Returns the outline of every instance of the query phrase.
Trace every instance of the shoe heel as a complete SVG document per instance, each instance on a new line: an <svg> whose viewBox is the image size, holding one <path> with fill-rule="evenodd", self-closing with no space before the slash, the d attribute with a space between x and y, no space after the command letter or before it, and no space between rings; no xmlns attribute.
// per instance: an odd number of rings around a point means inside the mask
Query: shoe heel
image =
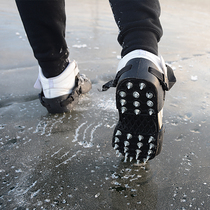
<svg viewBox="0 0 210 210"><path fill-rule="evenodd" d="M164 92L157 78L153 75L148 72L149 67L153 64L149 61L145 59L137 59L133 59L127 63L132 65L131 69L120 76L117 86L116 91L116 104L119 114L119 120L116 127L114 132L112 146L117 150L125 156L126 162L128 158L135 159L141 162L146 162L151 159L153 159L156 155L160 153L162 145L163 138L162 129L161 131L162 125L159 125L158 114L163 104L159 107L159 101L162 100L163 101Z"/></svg>

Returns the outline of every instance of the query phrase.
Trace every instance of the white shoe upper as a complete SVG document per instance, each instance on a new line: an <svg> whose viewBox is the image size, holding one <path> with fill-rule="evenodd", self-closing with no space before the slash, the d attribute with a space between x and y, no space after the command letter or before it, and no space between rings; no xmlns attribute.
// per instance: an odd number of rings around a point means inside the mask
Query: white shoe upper
<svg viewBox="0 0 210 210"><path fill-rule="evenodd" d="M129 60L136 58L144 58L149 60L155 64L157 68L160 72L165 74L167 77L167 71L165 63L162 57L163 56L159 57L154 54L144 50L138 49L140 50L136 50L132 51L124 56L120 61L117 68L117 72L123 68Z"/></svg>
<svg viewBox="0 0 210 210"><path fill-rule="evenodd" d="M75 78L79 71L77 64L75 61L72 61L63 72L59 75L55 77L50 78L46 78L43 74L41 69L39 66L39 73L38 78L34 85L34 88L38 89L42 89L43 92L45 97L48 98L53 98L68 94L70 94L75 85Z"/></svg>

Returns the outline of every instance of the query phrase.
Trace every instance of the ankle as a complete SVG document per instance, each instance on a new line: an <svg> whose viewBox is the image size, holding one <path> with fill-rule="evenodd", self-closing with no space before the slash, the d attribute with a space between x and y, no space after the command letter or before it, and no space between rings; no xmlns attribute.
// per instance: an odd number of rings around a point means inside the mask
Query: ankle
<svg viewBox="0 0 210 210"><path fill-rule="evenodd" d="M36 88L41 88L46 98L53 98L68 94L70 94L75 85L75 78L79 71L77 65L75 61L72 61L67 67L61 74L55 77L47 78L44 76L42 71L40 67L39 70L39 75L37 81L34 86Z"/></svg>

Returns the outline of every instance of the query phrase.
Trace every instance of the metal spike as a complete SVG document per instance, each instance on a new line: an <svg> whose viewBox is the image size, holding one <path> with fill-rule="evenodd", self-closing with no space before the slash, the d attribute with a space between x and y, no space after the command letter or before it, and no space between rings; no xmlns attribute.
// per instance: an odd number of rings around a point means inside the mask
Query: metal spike
<svg viewBox="0 0 210 210"><path fill-rule="evenodd" d="M126 153L125 156L124 162L127 162L128 157L128 153Z"/></svg>
<svg viewBox="0 0 210 210"><path fill-rule="evenodd" d="M129 132L127 135L127 139L131 139L132 137L132 136Z"/></svg>
<svg viewBox="0 0 210 210"><path fill-rule="evenodd" d="M140 90L143 90L146 86L146 84L145 83L141 83L139 84Z"/></svg>
<svg viewBox="0 0 210 210"><path fill-rule="evenodd" d="M127 141L124 141L124 146L126 147L130 145L131 144Z"/></svg>
<svg viewBox="0 0 210 210"><path fill-rule="evenodd" d="M155 147L155 145L151 143L149 147L150 150Z"/></svg>
<svg viewBox="0 0 210 210"><path fill-rule="evenodd" d="M135 109L134 112L137 116L138 115L142 112L138 109Z"/></svg>
<svg viewBox="0 0 210 210"><path fill-rule="evenodd" d="M120 152L119 155L116 157L121 157L122 155Z"/></svg>
<svg viewBox="0 0 210 210"><path fill-rule="evenodd" d="M139 98L140 96L140 94L136 91L133 92L133 97L135 98Z"/></svg>
<svg viewBox="0 0 210 210"><path fill-rule="evenodd" d="M123 155L118 151L120 150L116 150L116 153L117 157L121 157Z"/></svg>
<svg viewBox="0 0 210 210"><path fill-rule="evenodd" d="M150 142L154 141L154 137L152 136L151 135L148 141L148 143L152 143Z"/></svg>
<svg viewBox="0 0 210 210"><path fill-rule="evenodd" d="M135 164L139 165L140 164L140 160L137 160L137 163Z"/></svg>
<svg viewBox="0 0 210 210"><path fill-rule="evenodd" d="M136 161L138 159L139 155L141 152L141 150L137 149L136 152Z"/></svg>
<svg viewBox="0 0 210 210"><path fill-rule="evenodd" d="M118 144L117 144L115 144L114 148L115 150L120 147L119 146Z"/></svg>
<svg viewBox="0 0 210 210"><path fill-rule="evenodd" d="M149 114L150 116L154 114L154 110L152 109L147 110L149 111Z"/></svg>
<svg viewBox="0 0 210 210"><path fill-rule="evenodd" d="M148 155L152 154L153 152L154 151L150 150L148 151Z"/></svg>
<svg viewBox="0 0 210 210"><path fill-rule="evenodd" d="M120 142L119 138L115 137L115 144Z"/></svg>
<svg viewBox="0 0 210 210"><path fill-rule="evenodd" d="M122 99L120 101L121 106L123 106L127 103L126 100Z"/></svg>
<svg viewBox="0 0 210 210"><path fill-rule="evenodd" d="M152 107L153 107L154 103L150 100L148 101L147 102L147 106Z"/></svg>
<svg viewBox="0 0 210 210"><path fill-rule="evenodd" d="M153 93L149 92L147 92L146 95L147 98L150 99L153 97Z"/></svg>
<svg viewBox="0 0 210 210"><path fill-rule="evenodd" d="M116 150L116 154L117 156L121 154L120 153L119 150Z"/></svg>
<svg viewBox="0 0 210 210"><path fill-rule="evenodd" d="M140 142L138 143L137 144L138 148L140 149L143 145L144 144Z"/></svg>
<svg viewBox="0 0 210 210"><path fill-rule="evenodd" d="M126 93L124 91L120 91L119 94L122 98L126 97Z"/></svg>
<svg viewBox="0 0 210 210"><path fill-rule="evenodd" d="M136 101L134 101L133 104L135 107L139 107L140 106L140 102Z"/></svg>
<svg viewBox="0 0 210 210"><path fill-rule="evenodd" d="M119 130L118 129L115 135L118 136L122 135L122 132Z"/></svg>
<svg viewBox="0 0 210 210"><path fill-rule="evenodd" d="M122 107L121 110L122 114L126 112L127 110L127 108L126 107Z"/></svg>
<svg viewBox="0 0 210 210"><path fill-rule="evenodd" d="M136 150L136 154L140 154L141 152L141 150L137 149Z"/></svg>
<svg viewBox="0 0 210 210"><path fill-rule="evenodd" d="M134 85L130 82L129 81L126 85L128 89L131 89L133 86Z"/></svg>
<svg viewBox="0 0 210 210"><path fill-rule="evenodd" d="M133 158L134 157L130 157L130 162L132 162Z"/></svg>
<svg viewBox="0 0 210 210"><path fill-rule="evenodd" d="M124 153L125 153L130 149L128 147L124 147Z"/></svg>
<svg viewBox="0 0 210 210"><path fill-rule="evenodd" d="M139 141L143 140L145 138L141 135L138 136Z"/></svg>
<svg viewBox="0 0 210 210"><path fill-rule="evenodd" d="M144 164L146 164L150 157L151 156L147 156L147 158L143 159Z"/></svg>

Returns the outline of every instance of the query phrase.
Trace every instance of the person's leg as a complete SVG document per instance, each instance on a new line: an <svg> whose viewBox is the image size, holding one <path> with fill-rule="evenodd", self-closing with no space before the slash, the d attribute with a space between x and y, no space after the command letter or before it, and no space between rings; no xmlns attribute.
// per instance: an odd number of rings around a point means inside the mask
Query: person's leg
<svg viewBox="0 0 210 210"><path fill-rule="evenodd" d="M111 5L116 22L120 30L118 40L122 48L122 58L118 65L117 74L114 80L109 82L103 86L103 90L106 90L110 87L116 87L116 104L119 114L119 120L115 128L112 141L112 145L117 152L123 154L126 162L129 157L131 162L134 158L138 163L143 162L145 163L160 153L162 145L164 129L162 123L162 113L165 97L165 91L170 89L175 82L175 78L172 69L164 64L163 59L158 57L158 42L162 35L162 28L159 21L160 9L158 0L110 0Z"/></svg>
<svg viewBox="0 0 210 210"><path fill-rule="evenodd" d="M43 74L46 78L58 76L67 66L69 62L68 57L69 55L67 45L65 39L65 29L66 21L65 8L65 4L64 0L44 0L40 1L36 0L16 0L16 3L24 26L26 33L35 56L42 70Z"/></svg>
<svg viewBox="0 0 210 210"><path fill-rule="evenodd" d="M65 38L66 17L65 12L65 0L16 0L16 2L24 27L35 57L38 61L40 67L39 70L39 75L34 87L42 90L40 96L39 94L42 105L46 107L50 113L58 113L71 111L73 107L77 102L80 94L88 92L91 87L91 81L84 76L86 75L80 75L77 65L75 61L69 62L68 58L69 54Z"/></svg>
<svg viewBox="0 0 210 210"><path fill-rule="evenodd" d="M145 50L150 52L158 56L158 43L162 35L162 28L159 20L160 12L160 8L159 1L157 0L110 0L110 4L114 15L115 20L118 26L120 31L119 33L118 40L123 49L122 50L122 57L134 50L139 49Z"/></svg>

